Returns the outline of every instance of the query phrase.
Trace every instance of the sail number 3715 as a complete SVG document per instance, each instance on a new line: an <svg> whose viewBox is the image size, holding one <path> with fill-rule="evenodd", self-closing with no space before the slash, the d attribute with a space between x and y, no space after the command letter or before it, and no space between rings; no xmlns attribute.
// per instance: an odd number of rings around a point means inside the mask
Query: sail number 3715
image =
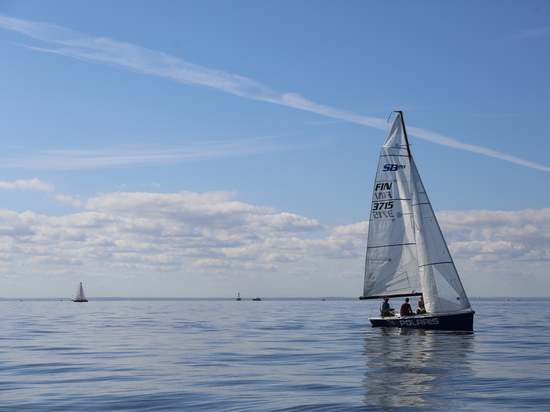
<svg viewBox="0 0 550 412"><path fill-rule="evenodd" d="M387 202L374 202L373 205L373 211L380 210L386 210L393 209L394 203L393 201L389 201Z"/></svg>
<svg viewBox="0 0 550 412"><path fill-rule="evenodd" d="M393 218L393 209L394 203L393 201L389 201L387 202L374 202L372 207L373 213L373 218L377 219L382 218Z"/></svg>

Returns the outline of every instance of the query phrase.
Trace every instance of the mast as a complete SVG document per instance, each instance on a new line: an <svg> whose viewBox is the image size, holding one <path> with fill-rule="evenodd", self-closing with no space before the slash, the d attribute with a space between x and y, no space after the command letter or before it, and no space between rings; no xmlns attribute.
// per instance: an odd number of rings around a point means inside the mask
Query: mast
<svg viewBox="0 0 550 412"><path fill-rule="evenodd" d="M401 118L401 122L403 130L404 139L406 143L407 150L409 158L410 159L412 158L412 154L410 150L410 146L406 129L404 121L403 111L394 111L394 113L396 113L400 114Z"/></svg>

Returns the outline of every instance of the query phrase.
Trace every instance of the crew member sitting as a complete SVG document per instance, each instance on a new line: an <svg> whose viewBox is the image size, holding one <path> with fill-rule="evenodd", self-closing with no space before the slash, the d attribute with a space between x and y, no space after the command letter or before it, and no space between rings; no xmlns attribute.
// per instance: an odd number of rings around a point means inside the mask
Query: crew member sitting
<svg viewBox="0 0 550 412"><path fill-rule="evenodd" d="M385 297L381 305L380 310L380 314L382 317L387 316L394 316L394 309L391 308L389 302L389 298Z"/></svg>
<svg viewBox="0 0 550 412"><path fill-rule="evenodd" d="M410 304L409 303L409 298L406 298L404 303L402 303L400 310L400 316L408 316L413 315L412 309Z"/></svg>
<svg viewBox="0 0 550 412"><path fill-rule="evenodd" d="M421 314L426 313L426 311L424 303L423 296L421 295L418 301L417 306L417 314Z"/></svg>

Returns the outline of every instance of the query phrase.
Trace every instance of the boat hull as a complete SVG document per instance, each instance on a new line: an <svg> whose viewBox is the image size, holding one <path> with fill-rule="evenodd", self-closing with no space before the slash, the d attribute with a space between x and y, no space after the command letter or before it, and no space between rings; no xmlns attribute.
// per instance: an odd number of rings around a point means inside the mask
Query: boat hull
<svg viewBox="0 0 550 412"><path fill-rule="evenodd" d="M86 300L73 300L73 302L88 302L88 300L84 299Z"/></svg>
<svg viewBox="0 0 550 412"><path fill-rule="evenodd" d="M474 310L468 312L437 314L439 315L428 314L408 316L380 317L369 318L373 327L386 327L409 328L416 328L440 330L473 331L473 326Z"/></svg>

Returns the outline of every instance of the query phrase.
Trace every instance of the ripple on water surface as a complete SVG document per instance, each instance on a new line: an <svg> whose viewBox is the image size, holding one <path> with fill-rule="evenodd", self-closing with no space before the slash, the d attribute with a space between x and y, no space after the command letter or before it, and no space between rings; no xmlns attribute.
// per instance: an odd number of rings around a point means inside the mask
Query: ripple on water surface
<svg viewBox="0 0 550 412"><path fill-rule="evenodd" d="M368 303L354 300L236 302L232 301L158 301L91 301L85 305L56 301L2 301L3 327L0 331L0 410L33 410L70 411L82 409L83 404L97 411L130 410L278 411L391 410L550 410L550 355L547 349L550 329L520 314L521 302L495 305L492 301L474 301L476 311L475 332L466 333L370 328ZM541 302L541 308L548 308L547 302Z"/></svg>

